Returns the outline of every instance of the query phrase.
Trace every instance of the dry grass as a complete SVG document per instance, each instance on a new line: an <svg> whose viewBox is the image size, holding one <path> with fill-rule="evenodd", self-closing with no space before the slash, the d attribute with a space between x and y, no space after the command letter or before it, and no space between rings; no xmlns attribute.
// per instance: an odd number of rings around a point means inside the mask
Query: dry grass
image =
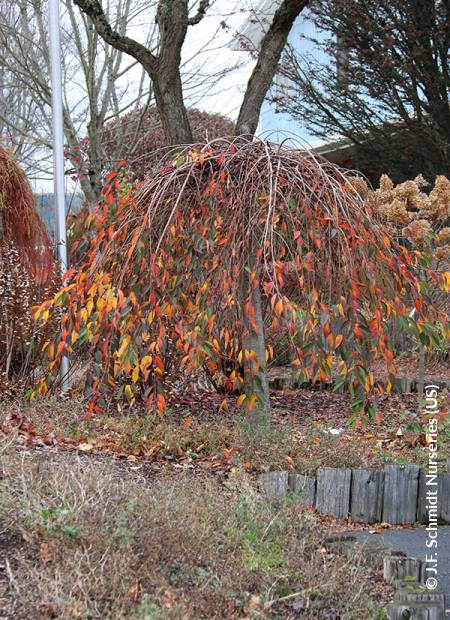
<svg viewBox="0 0 450 620"><path fill-rule="evenodd" d="M363 569L326 550L314 516L310 513L301 513L292 501L276 507L262 500L245 474L236 474L224 482L182 475L175 480L162 478L150 485L134 480L130 474L118 478L111 466L69 455L50 459L35 453L19 455L10 448L4 448L2 458L0 530L11 540L20 533L23 541L11 557L11 566L20 607L14 618L54 617L59 618L145 619L254 618L337 618L352 620L383 618L368 595L374 584Z"/></svg>
<svg viewBox="0 0 450 620"><path fill-rule="evenodd" d="M0 413L0 427L6 432L17 432L17 420L22 421L19 440L30 443L41 442L74 448L83 443L91 446L91 451L152 462L163 463L176 461L183 464L189 463L202 465L213 460L220 471L235 467L244 467L249 473L282 469L313 474L321 467L383 467L385 463L426 462L428 455L424 435L424 421L418 416L409 412L397 415L391 424L387 414L385 427L360 431L343 428L338 436L331 435L327 427L307 420L301 425L279 418L255 440L254 434L238 414L213 414L197 418L189 411L168 411L162 416L135 411L125 415L101 415L88 420L83 419L84 406L81 400L71 399L67 401L50 398L36 401L30 405L22 402L4 403ZM444 418L440 421L439 456L443 464L450 453L450 421ZM403 435L397 436L398 427L402 429ZM11 424L8 420L12 415L16 421Z"/></svg>

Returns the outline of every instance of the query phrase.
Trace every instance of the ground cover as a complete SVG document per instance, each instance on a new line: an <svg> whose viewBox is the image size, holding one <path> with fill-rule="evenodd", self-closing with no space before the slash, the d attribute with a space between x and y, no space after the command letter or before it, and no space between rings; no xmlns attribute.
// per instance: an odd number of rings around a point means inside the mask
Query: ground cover
<svg viewBox="0 0 450 620"><path fill-rule="evenodd" d="M153 620L179 618L193 619L206 618L321 618L354 620L385 618L382 610L391 592L381 583L379 566L369 570L329 550L324 544L325 532L319 519L310 511L301 511L293 500L276 506L265 501L257 492L251 477L241 471L223 477L179 471L175 476L167 468L151 478L141 475L140 464L118 469L109 457L30 448L18 452L14 443L4 443L1 456L0 504L0 606L2 618L125 618Z"/></svg>
<svg viewBox="0 0 450 620"><path fill-rule="evenodd" d="M56 446L88 453L100 452L131 461L142 461L162 467L168 463L183 468L198 467L219 473L241 468L251 473L283 468L302 473L313 473L321 466L343 467L382 466L386 463L426 462L428 457L425 413L415 394L392 394L380 397L378 403L378 419L367 426L359 428L348 425L351 402L348 396L325 390L303 389L272 392L272 427L266 436L257 439L248 430L234 398L227 398L227 409L223 410L223 397L214 393L187 394L161 416L136 410L119 414L94 416L89 419L83 419L85 409L82 401L74 398L63 401L45 399L30 404L19 401L3 404L0 416L0 431L4 440L12 436L20 450L29 446ZM439 458L443 466L450 453L450 422L448 414L448 391L442 389L440 396L439 427Z"/></svg>

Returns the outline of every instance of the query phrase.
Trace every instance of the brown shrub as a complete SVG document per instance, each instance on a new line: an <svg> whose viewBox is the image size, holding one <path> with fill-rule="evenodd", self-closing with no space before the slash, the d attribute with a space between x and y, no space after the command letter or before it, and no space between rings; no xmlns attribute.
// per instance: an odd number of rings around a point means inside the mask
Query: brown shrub
<svg viewBox="0 0 450 620"><path fill-rule="evenodd" d="M22 263L17 248L10 242L0 243L0 387L4 397L9 395L9 390L20 385L32 385L34 374L42 358L42 346L51 336L56 328L54 320L44 324L34 321L32 307L40 303L58 290L59 283L55 273L45 284L37 282L28 272Z"/></svg>
<svg viewBox="0 0 450 620"><path fill-rule="evenodd" d="M163 131L156 108L152 107L144 111L140 109L124 115L106 125L103 132L102 141L106 161L111 167L119 159L123 158L127 160L129 172L134 179L143 179L151 167L162 158L162 150L166 145ZM208 113L191 107L187 112L188 117L192 130L194 143L232 135L234 127L232 121L221 115ZM134 141L137 135L137 141L132 153L126 151L130 141Z"/></svg>

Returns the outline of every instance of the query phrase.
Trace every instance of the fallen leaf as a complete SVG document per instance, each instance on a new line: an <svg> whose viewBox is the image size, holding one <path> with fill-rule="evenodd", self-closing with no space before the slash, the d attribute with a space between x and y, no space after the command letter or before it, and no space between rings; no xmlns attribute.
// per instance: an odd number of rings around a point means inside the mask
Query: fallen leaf
<svg viewBox="0 0 450 620"><path fill-rule="evenodd" d="M140 586L138 582L137 582L129 588L128 592L128 596L134 600L135 602L138 599L140 591Z"/></svg>
<svg viewBox="0 0 450 620"><path fill-rule="evenodd" d="M224 449L223 451L225 456L227 460L231 459L231 458L235 451L235 448L230 448L232 449Z"/></svg>
<svg viewBox="0 0 450 620"><path fill-rule="evenodd" d="M52 556L50 548L48 543L42 543L40 549L40 550L37 555L37 556L42 562L46 563L51 561L52 560Z"/></svg>
<svg viewBox="0 0 450 620"><path fill-rule="evenodd" d="M293 469L294 467L294 462L292 458L288 455L285 455L284 458L285 463L289 466L289 468Z"/></svg>

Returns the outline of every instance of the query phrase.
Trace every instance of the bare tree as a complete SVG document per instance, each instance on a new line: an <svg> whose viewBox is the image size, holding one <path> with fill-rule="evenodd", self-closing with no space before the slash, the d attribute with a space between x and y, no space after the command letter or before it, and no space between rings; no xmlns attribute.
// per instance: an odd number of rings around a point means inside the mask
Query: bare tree
<svg viewBox="0 0 450 620"><path fill-rule="evenodd" d="M39 109L30 94L16 78L15 67L10 54L7 59L4 48L0 54L0 141L14 153L14 157L21 160L28 173L29 169L28 163L41 147L38 141L34 140L36 128L40 122L39 115ZM0 0L0 24L13 23L15 10L14 5L4 0ZM8 42L15 55L30 53L30 46L17 38L13 38Z"/></svg>
<svg viewBox="0 0 450 620"><path fill-rule="evenodd" d="M190 15L187 0L159 0L156 11L156 20L159 38L158 51L155 53L138 41L120 33L110 23L100 0L72 0L92 20L98 33L112 46L130 55L140 62L152 80L156 103L162 122L167 142L172 145L192 142L192 133L187 116L183 98L182 82L180 73L181 51L189 27L197 25L204 18L210 5L210 0L201 0L196 4L194 13ZM261 106L271 83L293 22L307 4L307 0L283 0L275 13L262 41L255 68L247 87L236 127L236 133L253 134L256 130Z"/></svg>
<svg viewBox="0 0 450 620"><path fill-rule="evenodd" d="M101 3L96 0L73 0L92 21L101 37L114 48L135 58L144 68L152 80L156 102L166 137L169 144L189 143L193 140L183 100L182 84L180 72L181 58L181 49L185 39L188 26L201 20L209 3L208 0L202 1L196 16L189 18L187 0L176 0L158 3L156 18L159 35L159 44L157 54L147 46L128 36L116 28L110 21Z"/></svg>
<svg viewBox="0 0 450 620"><path fill-rule="evenodd" d="M353 163L376 181L383 172L390 171L396 181L412 178L420 172L429 177L448 173L450 162L450 106L449 101L450 75L448 58L450 42L450 4L444 0L365 0L316 0L311 6L311 17L320 36L312 40L316 53L306 56L290 48L282 69L291 86L277 106L307 124L309 132L325 140L334 135L344 136L352 146Z"/></svg>
<svg viewBox="0 0 450 620"><path fill-rule="evenodd" d="M63 24L63 108L65 137L68 155L74 169L79 175L81 188L87 201L95 204L101 190L104 165L101 137L104 124L126 110L139 106L152 95L149 81L144 70L139 67L131 90L124 77L138 64L124 57L121 51L106 45L93 26L90 20L76 10L71 2L64 2ZM21 145L21 159L34 159L34 176L52 173L48 161L51 145L51 91L48 77L50 72L47 29L45 19L45 6L42 0L19 0L12 5L5 3L5 9L0 16L0 74L3 78L3 91L8 93L9 99L3 98L0 108L0 121L4 134L16 146ZM140 5L130 0L120 0L109 15L119 32L124 32ZM148 45L153 35L150 28Z"/></svg>

